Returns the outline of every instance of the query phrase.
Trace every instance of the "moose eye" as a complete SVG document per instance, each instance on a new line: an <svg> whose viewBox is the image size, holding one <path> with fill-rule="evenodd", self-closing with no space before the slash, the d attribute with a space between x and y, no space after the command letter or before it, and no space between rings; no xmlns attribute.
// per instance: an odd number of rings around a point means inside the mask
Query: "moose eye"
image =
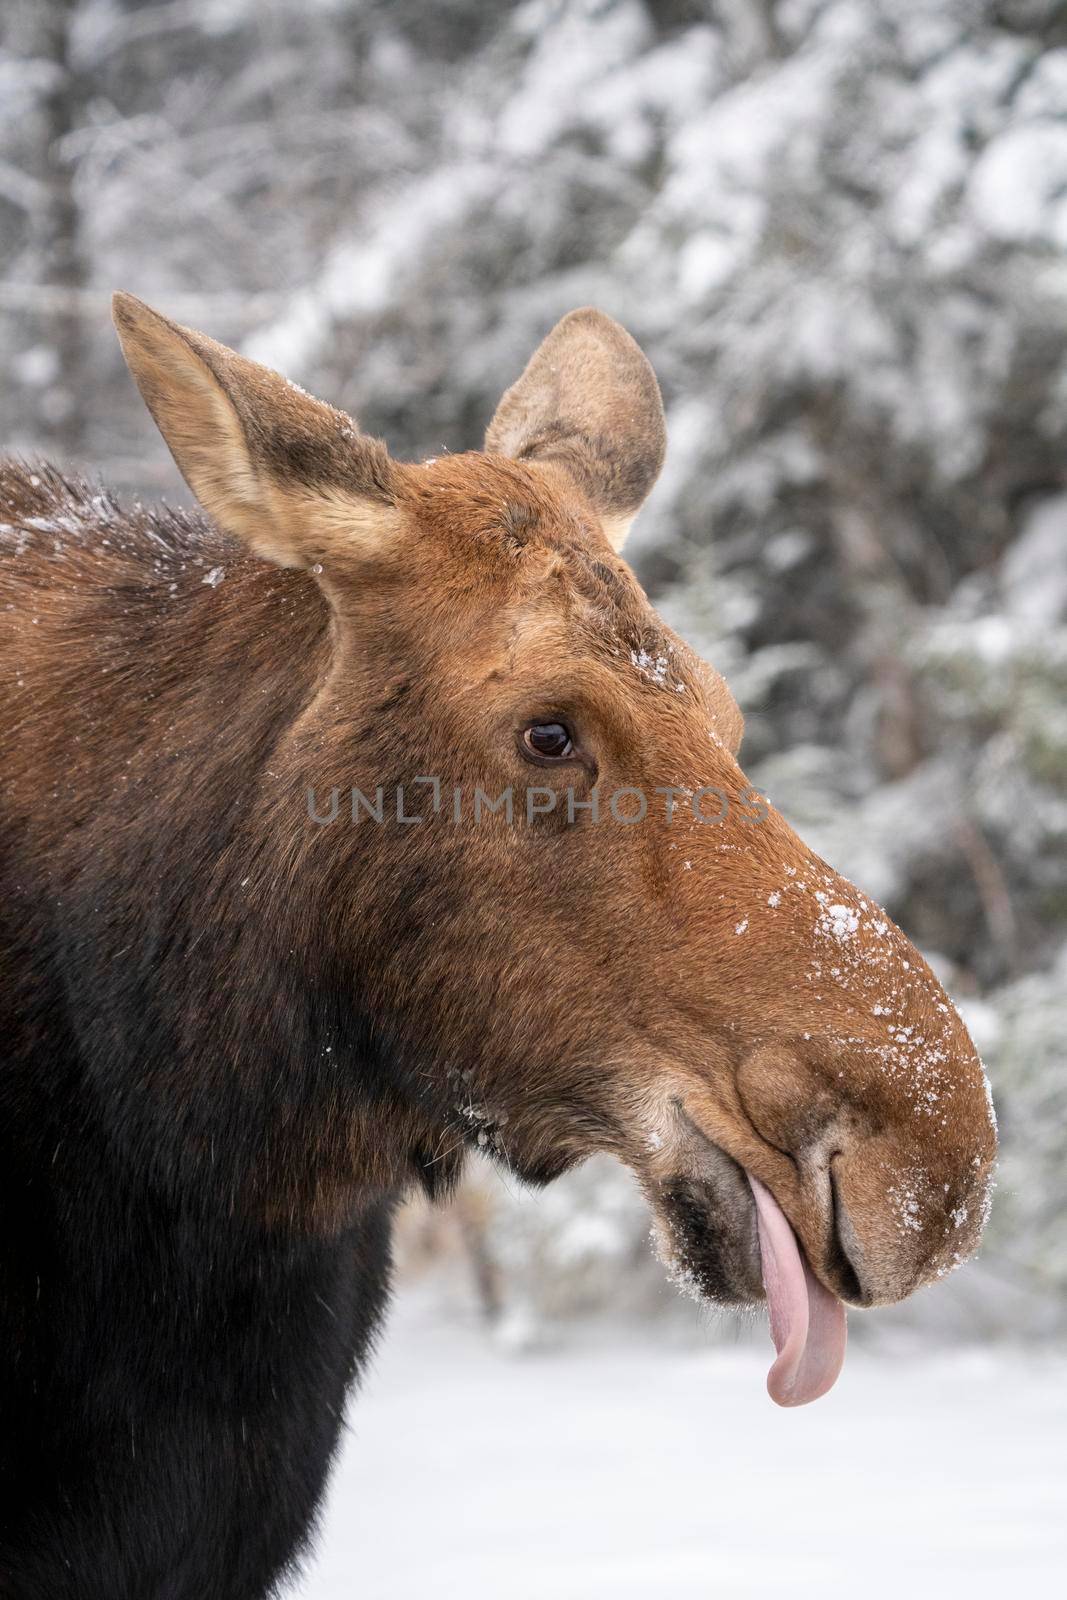
<svg viewBox="0 0 1067 1600"><path fill-rule="evenodd" d="M525 729L522 736L522 744L526 753L536 760L544 762L566 760L574 754L574 748L570 732L564 724L557 722L534 723Z"/></svg>

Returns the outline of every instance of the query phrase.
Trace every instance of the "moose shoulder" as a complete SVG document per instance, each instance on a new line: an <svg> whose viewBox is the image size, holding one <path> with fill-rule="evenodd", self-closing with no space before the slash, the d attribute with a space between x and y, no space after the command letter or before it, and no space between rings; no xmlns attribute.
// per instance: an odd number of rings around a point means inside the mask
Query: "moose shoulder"
<svg viewBox="0 0 1067 1600"><path fill-rule="evenodd" d="M129 368L206 517L131 509L45 468L0 468L0 743L0 1576L17 1600L249 1600L266 1594L304 1549L351 1385L386 1304L391 1208L411 1185L446 1193L477 1142L527 1180L543 1183L595 1150L612 1152L639 1174L669 1263L712 1300L768 1300L778 1354L768 1384L782 1404L813 1399L834 1381L844 1352L844 1305L891 1302L948 1269L976 1244L996 1145L981 1069L962 1024L923 960L877 906L818 859L749 786L737 761L742 719L725 683L659 620L617 552L664 455L664 420L655 376L629 335L596 310L564 317L502 400L482 452L401 465L346 417L254 363L120 295L114 313Z"/></svg>

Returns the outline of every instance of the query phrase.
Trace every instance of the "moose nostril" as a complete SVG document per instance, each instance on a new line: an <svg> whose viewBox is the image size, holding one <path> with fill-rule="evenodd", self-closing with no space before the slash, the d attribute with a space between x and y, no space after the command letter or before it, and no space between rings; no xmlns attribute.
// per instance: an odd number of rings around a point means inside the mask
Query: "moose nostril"
<svg viewBox="0 0 1067 1600"><path fill-rule="evenodd" d="M833 1164L835 1157L829 1163L832 1216L831 1236L827 1266L843 1299L857 1305L868 1305L872 1303L870 1292L863 1287L863 1253L857 1234L842 1200Z"/></svg>

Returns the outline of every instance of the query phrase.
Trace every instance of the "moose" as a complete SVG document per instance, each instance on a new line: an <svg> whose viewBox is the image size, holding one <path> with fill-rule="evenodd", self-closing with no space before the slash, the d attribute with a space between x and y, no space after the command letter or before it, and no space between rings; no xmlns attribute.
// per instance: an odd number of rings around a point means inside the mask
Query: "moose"
<svg viewBox="0 0 1067 1600"><path fill-rule="evenodd" d="M575 310L556 325L499 405L480 451L400 464L349 418L256 363L120 294L113 313L129 370L203 513L120 505L95 485L14 461L0 468L0 742L0 1592L14 1600L253 1600L271 1593L305 1555L346 1402L387 1309L391 1217L407 1191L447 1197L476 1147L537 1186L600 1150L638 1175L672 1271L709 1302L767 1303L777 1353L767 1386L780 1404L802 1404L829 1388L844 1357L845 1307L893 1303L971 1253L984 1219L997 1139L983 1073L964 1026L927 964L877 905L816 856L749 784L738 762L743 718L724 681L658 618L619 551L665 454L665 416L652 368L631 336L599 310Z"/></svg>

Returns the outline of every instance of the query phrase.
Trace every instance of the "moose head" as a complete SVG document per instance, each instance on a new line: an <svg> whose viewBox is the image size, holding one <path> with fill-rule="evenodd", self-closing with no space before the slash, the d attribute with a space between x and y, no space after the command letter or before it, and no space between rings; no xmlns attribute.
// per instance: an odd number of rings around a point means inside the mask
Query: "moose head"
<svg viewBox="0 0 1067 1600"><path fill-rule="evenodd" d="M738 760L743 718L724 680L659 619L619 552L664 457L664 415L654 373L629 334L597 310L573 311L554 328L499 406L481 451L401 465L348 418L262 367L120 295L114 313L129 367L188 484L210 515L260 563L293 570L286 580L324 620L313 650L278 621L274 657L307 685L299 708L273 746L254 827L276 843L258 882L313 978L328 970L342 997L334 1047L349 1071L349 1098L331 1102L353 1186L457 1169L457 1152L480 1145L528 1180L544 1183L596 1150L612 1153L636 1172L652 1207L664 1255L703 1297L730 1304L767 1299L779 1354L768 1385L782 1404L812 1399L834 1381L844 1349L844 1302L866 1307L898 1300L964 1258L979 1239L995 1152L995 1131L982 1069L963 1024L927 964L879 906L817 857L748 782ZM358 1041L345 1035L345 992L361 1018Z"/></svg>

